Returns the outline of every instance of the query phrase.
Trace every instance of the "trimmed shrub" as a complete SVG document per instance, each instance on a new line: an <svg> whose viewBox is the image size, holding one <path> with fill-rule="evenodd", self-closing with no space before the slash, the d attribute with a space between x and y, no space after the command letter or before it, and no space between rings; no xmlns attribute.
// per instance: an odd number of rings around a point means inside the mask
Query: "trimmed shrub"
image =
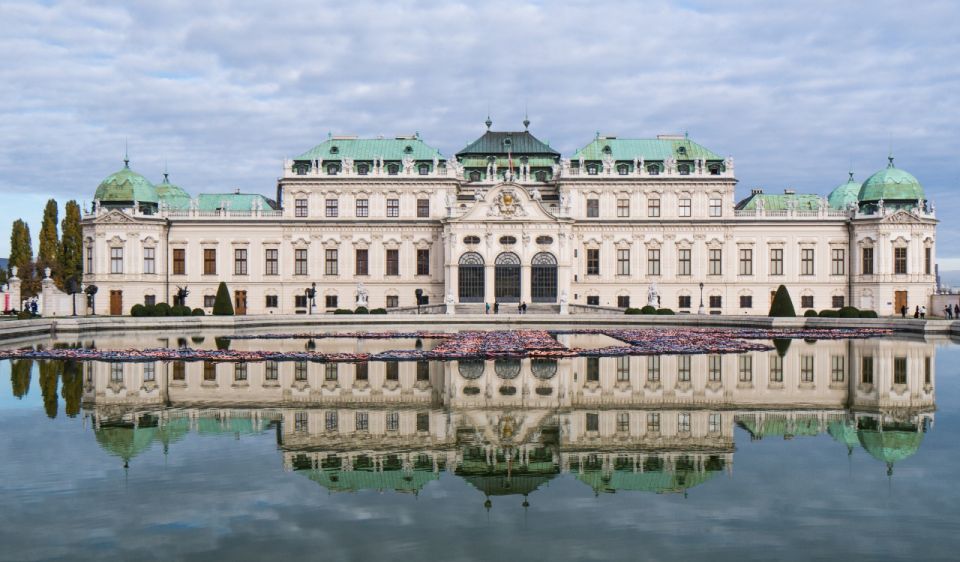
<svg viewBox="0 0 960 562"><path fill-rule="evenodd" d="M666 308L659 308L661 309L657 309L656 314L659 315L675 315L675 313L672 309Z"/></svg>
<svg viewBox="0 0 960 562"><path fill-rule="evenodd" d="M784 338L777 338L773 339L773 343L778 355L781 357L785 357L788 351L791 344L791 340Z"/></svg>
<svg viewBox="0 0 960 562"><path fill-rule="evenodd" d="M171 316L171 308L169 304L162 302L156 304L154 308L154 316Z"/></svg>
<svg viewBox="0 0 960 562"><path fill-rule="evenodd" d="M789 293L787 289L784 285L780 285L777 290L773 299L768 316L773 317L796 317L796 312Z"/></svg>
<svg viewBox="0 0 960 562"><path fill-rule="evenodd" d="M30 319L34 317L33 316L29 311L21 310L17 315L17 319L20 320Z"/></svg>
<svg viewBox="0 0 960 562"><path fill-rule="evenodd" d="M229 349L231 342L230 338L220 337L215 337L215 343L218 350L224 351Z"/></svg>
<svg viewBox="0 0 960 562"><path fill-rule="evenodd" d="M201 308L194 308L192 311L192 315L195 316L203 316L205 315L205 311Z"/></svg>
<svg viewBox="0 0 960 562"><path fill-rule="evenodd" d="M859 318L878 318L878 314L873 310L860 310L859 313Z"/></svg>
<svg viewBox="0 0 960 562"><path fill-rule="evenodd" d="M824 318L839 318L839 311L831 309L826 309L819 312L819 317Z"/></svg>
<svg viewBox="0 0 960 562"><path fill-rule="evenodd" d="M228 288L225 282L220 282L216 296L213 311L213 315L222 316L232 316L235 314L232 302Z"/></svg>
<svg viewBox="0 0 960 562"><path fill-rule="evenodd" d="M817 311L812 309L809 309L804 312L804 317L817 317L818 315Z"/></svg>
<svg viewBox="0 0 960 562"><path fill-rule="evenodd" d="M860 318L859 311L856 307L846 306L839 309L838 313L840 318Z"/></svg>
<svg viewBox="0 0 960 562"><path fill-rule="evenodd" d="M384 308L374 308L369 311L370 314L387 314L387 310Z"/></svg>
<svg viewBox="0 0 960 562"><path fill-rule="evenodd" d="M638 308L633 308L629 307L627 308L626 308L624 313L628 315L637 315L641 314L641 310Z"/></svg>
<svg viewBox="0 0 960 562"><path fill-rule="evenodd" d="M369 311L367 307L362 306L358 306L353 313L358 314L369 314Z"/></svg>
<svg viewBox="0 0 960 562"><path fill-rule="evenodd" d="M143 305L143 316L150 317L157 316L156 309L156 305Z"/></svg>
<svg viewBox="0 0 960 562"><path fill-rule="evenodd" d="M650 305L646 305L640 309L640 313L644 315L652 315L657 313L657 311L656 307Z"/></svg>
<svg viewBox="0 0 960 562"><path fill-rule="evenodd" d="M134 317L140 317L144 316L144 306L141 304L135 304L131 309L130 314Z"/></svg>
<svg viewBox="0 0 960 562"><path fill-rule="evenodd" d="M341 315L349 314L353 314L353 311L349 309L343 309L339 308L334 311L334 314Z"/></svg>

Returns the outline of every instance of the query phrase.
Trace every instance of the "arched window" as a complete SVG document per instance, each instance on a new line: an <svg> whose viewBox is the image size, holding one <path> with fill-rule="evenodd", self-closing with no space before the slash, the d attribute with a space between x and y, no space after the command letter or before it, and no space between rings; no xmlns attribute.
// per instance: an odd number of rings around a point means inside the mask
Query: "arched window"
<svg viewBox="0 0 960 562"><path fill-rule="evenodd" d="M495 283L494 292L495 299L500 302L511 302L515 303L520 301L521 285L521 272L520 259L515 253L509 252L504 252L497 256L495 263L494 279Z"/></svg>
<svg viewBox="0 0 960 562"><path fill-rule="evenodd" d="M331 155L332 154L338 154L339 152L339 148L336 146L332 146L329 151Z"/></svg>
<svg viewBox="0 0 960 562"><path fill-rule="evenodd" d="M588 175L597 175L598 173L598 167L595 165L593 165L592 164L587 166L587 169Z"/></svg>
<svg viewBox="0 0 960 562"><path fill-rule="evenodd" d="M548 380L555 376L557 369L557 361L554 359L535 358L531 360L531 371L534 376L542 380Z"/></svg>
<svg viewBox="0 0 960 562"><path fill-rule="evenodd" d="M467 252L461 256L459 261L459 265L478 265L482 266L485 263L483 257L479 254L475 252Z"/></svg>
<svg viewBox="0 0 960 562"><path fill-rule="evenodd" d="M464 303L484 302L485 292L484 260L482 256L475 252L467 252L460 257L458 267L458 288L459 302ZM474 236L477 240L479 243L479 238Z"/></svg>
<svg viewBox="0 0 960 562"><path fill-rule="evenodd" d="M503 143L504 147L509 148L510 148L512 144L512 140L509 138L505 138L503 141Z"/></svg>
<svg viewBox="0 0 960 562"><path fill-rule="evenodd" d="M428 175L430 171L430 166L427 164L420 164L418 168L419 172L419 175Z"/></svg>
<svg viewBox="0 0 960 562"><path fill-rule="evenodd" d="M472 380L479 378L483 375L485 364L483 360L462 360L458 362L458 371L465 379Z"/></svg>
<svg viewBox="0 0 960 562"><path fill-rule="evenodd" d="M407 154L412 154L413 152L413 147L409 145L407 145L404 149L404 153Z"/></svg>
<svg viewBox="0 0 960 562"><path fill-rule="evenodd" d="M339 172L340 166L339 164L333 163L327 165L327 174L330 175L335 175Z"/></svg>
<svg viewBox="0 0 960 562"><path fill-rule="evenodd" d="M540 252L533 257L532 261L532 265L550 265L557 266L557 261L554 255L548 252Z"/></svg>
<svg viewBox="0 0 960 562"><path fill-rule="evenodd" d="M530 270L531 298L533 302L555 303L557 299L558 273L556 256L549 252L541 252L534 255L531 261L532 266Z"/></svg>
<svg viewBox="0 0 960 562"><path fill-rule="evenodd" d="M521 262L519 257L515 253L511 252L505 252L498 255L495 261L495 265L499 265L520 266Z"/></svg>
<svg viewBox="0 0 960 562"><path fill-rule="evenodd" d="M612 152L612 150L610 146L609 145L605 145L602 150L603 153L606 154L611 154Z"/></svg>
<svg viewBox="0 0 960 562"><path fill-rule="evenodd" d="M543 182L547 181L547 173L544 171L539 171L535 173L535 175L536 181Z"/></svg>
<svg viewBox="0 0 960 562"><path fill-rule="evenodd" d="M677 148L677 151L680 156L686 156L687 152L686 147L682 146L681 146Z"/></svg>
<svg viewBox="0 0 960 562"><path fill-rule="evenodd" d="M629 166L625 164L618 164L617 168L619 175L628 175L629 171Z"/></svg>
<svg viewBox="0 0 960 562"><path fill-rule="evenodd" d="M688 164L680 164L678 167L679 174L682 175L689 175L690 173L690 165Z"/></svg>
<svg viewBox="0 0 960 562"><path fill-rule="evenodd" d="M369 165L365 164L358 164L357 169L358 175L368 175L369 171Z"/></svg>
<svg viewBox="0 0 960 562"><path fill-rule="evenodd" d="M497 359L494 364L496 375L503 379L509 380L519 376L521 365L520 359Z"/></svg>
<svg viewBox="0 0 960 562"><path fill-rule="evenodd" d="M481 172L477 171L474 171L470 172L469 177L470 181L480 181L482 176L481 177Z"/></svg>
<svg viewBox="0 0 960 562"><path fill-rule="evenodd" d="M396 164L389 164L387 167L388 174L391 175L398 175L399 170L399 166Z"/></svg>
<svg viewBox="0 0 960 562"><path fill-rule="evenodd" d="M481 239L477 236L473 235L468 235L470 236L465 236L463 240L464 244L471 245L479 244Z"/></svg>
<svg viewBox="0 0 960 562"><path fill-rule="evenodd" d="M660 170L659 165L657 164L649 164L647 167L647 171L649 175L658 175Z"/></svg>
<svg viewBox="0 0 960 562"><path fill-rule="evenodd" d="M716 164L711 164L713 165L708 166L708 168L710 175L720 175L721 171L721 169L720 165Z"/></svg>
<svg viewBox="0 0 960 562"><path fill-rule="evenodd" d="M502 236L499 240L500 244L503 245L509 245L516 244L517 240L514 236Z"/></svg>

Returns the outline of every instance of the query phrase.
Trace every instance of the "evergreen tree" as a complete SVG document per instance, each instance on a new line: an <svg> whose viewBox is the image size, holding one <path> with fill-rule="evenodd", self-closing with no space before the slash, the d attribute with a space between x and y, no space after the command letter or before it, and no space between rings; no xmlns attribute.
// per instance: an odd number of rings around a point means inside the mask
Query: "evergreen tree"
<svg viewBox="0 0 960 562"><path fill-rule="evenodd" d="M234 310L228 288L225 282L220 282L216 296L213 311L213 315L225 315L230 316L234 315Z"/></svg>
<svg viewBox="0 0 960 562"><path fill-rule="evenodd" d="M59 253L59 270L56 279L61 287L65 288L68 279L75 276L79 282L82 276L82 238L80 205L74 200L66 202L64 218L61 223L61 237Z"/></svg>
<svg viewBox="0 0 960 562"><path fill-rule="evenodd" d="M57 416L59 398L57 392L59 375L62 368L62 362L58 361L40 361L39 368L39 379L45 412L48 417L52 419Z"/></svg>
<svg viewBox="0 0 960 562"><path fill-rule="evenodd" d="M769 313L769 317L796 317L795 309L788 291L784 285L780 285L777 290L774 296Z"/></svg>
<svg viewBox="0 0 960 562"><path fill-rule="evenodd" d="M16 398L21 399L28 393L31 385L31 375L33 364L33 359L22 359L20 360L11 360L11 381L13 394Z"/></svg>
<svg viewBox="0 0 960 562"><path fill-rule="evenodd" d="M58 221L58 209L57 202L53 199L49 199L45 206L39 240L39 245L36 263L36 269L38 274L42 276L45 268L50 268L52 272L51 275L59 269L59 262L58 258L59 250Z"/></svg>
<svg viewBox="0 0 960 562"><path fill-rule="evenodd" d="M22 281L22 292L25 298L37 294L38 285L33 276L33 261L32 242L29 227L23 220L19 219L13 223L11 235L10 252L8 267L10 272L14 266L19 268L18 276Z"/></svg>
<svg viewBox="0 0 960 562"><path fill-rule="evenodd" d="M83 390L82 379L82 367L80 362L71 360L66 360L63 365L63 369L61 377L62 381L61 395L65 401L65 412L68 417L75 417L81 412L81 403Z"/></svg>

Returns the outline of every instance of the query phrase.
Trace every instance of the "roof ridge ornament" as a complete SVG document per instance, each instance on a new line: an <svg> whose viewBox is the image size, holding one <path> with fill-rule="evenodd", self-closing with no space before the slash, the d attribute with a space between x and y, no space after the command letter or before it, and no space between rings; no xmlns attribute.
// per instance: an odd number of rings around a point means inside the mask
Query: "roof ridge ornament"
<svg viewBox="0 0 960 562"><path fill-rule="evenodd" d="M129 169L129 165L128 146L128 142L126 138L125 137L125 141L124 162L124 166L125 168Z"/></svg>
<svg viewBox="0 0 960 562"><path fill-rule="evenodd" d="M488 114L485 123L487 130L491 130L490 129L492 125L492 121L488 111Z"/></svg>
<svg viewBox="0 0 960 562"><path fill-rule="evenodd" d="M891 152L888 156L888 164L887 168L895 168L894 161L894 157Z"/></svg>

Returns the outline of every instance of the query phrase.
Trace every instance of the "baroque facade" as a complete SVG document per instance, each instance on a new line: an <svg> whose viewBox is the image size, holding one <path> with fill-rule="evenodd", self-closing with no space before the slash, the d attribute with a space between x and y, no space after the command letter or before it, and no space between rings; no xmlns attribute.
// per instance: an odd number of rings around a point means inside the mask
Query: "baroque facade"
<svg viewBox="0 0 960 562"><path fill-rule="evenodd" d="M96 314L127 314L134 303L175 303L178 287L188 288L187 307L211 309L219 282L227 282L239 314L315 313L359 306L393 309L416 306L418 288L430 312L480 312L497 302L514 312L518 303L528 303L533 311L565 313L579 307L640 307L649 303L681 313L767 314L774 290L783 283L789 290L799 312L853 306L889 315L905 306L928 305L935 288L935 213L918 180L890 162L862 183L849 179L825 197L792 192L772 194L756 189L738 201L733 159L716 153L682 135L661 135L653 139L627 139L599 135L567 159L525 130L493 132L488 119L486 133L449 159L417 136L368 139L333 136L302 155L285 161L274 199L236 192L192 196L165 177L156 185L126 166L99 184L92 209L84 217L85 283L97 285ZM308 289L315 287L315 301L308 300Z"/></svg>

